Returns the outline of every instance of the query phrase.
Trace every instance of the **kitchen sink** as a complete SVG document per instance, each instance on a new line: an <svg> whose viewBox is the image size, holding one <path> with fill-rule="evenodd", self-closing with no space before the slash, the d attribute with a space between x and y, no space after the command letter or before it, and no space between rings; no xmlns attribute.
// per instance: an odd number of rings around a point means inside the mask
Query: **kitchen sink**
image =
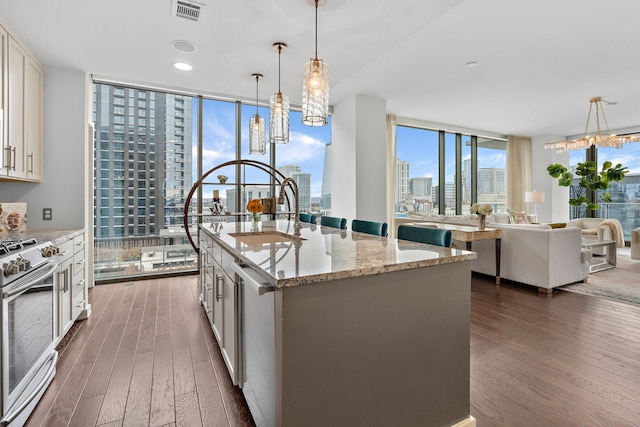
<svg viewBox="0 0 640 427"><path fill-rule="evenodd" d="M258 231L254 232L230 233L228 235L248 245L260 245L274 243L292 242L296 241L307 240L300 237L276 231Z"/></svg>

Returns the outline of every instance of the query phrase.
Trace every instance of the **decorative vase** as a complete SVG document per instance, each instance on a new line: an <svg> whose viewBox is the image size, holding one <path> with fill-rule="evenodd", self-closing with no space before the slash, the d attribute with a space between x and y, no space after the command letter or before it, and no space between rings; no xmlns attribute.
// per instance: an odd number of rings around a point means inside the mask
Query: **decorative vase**
<svg viewBox="0 0 640 427"><path fill-rule="evenodd" d="M260 213L256 212L252 212L252 218L251 216L252 222L252 231L257 231L260 218Z"/></svg>
<svg viewBox="0 0 640 427"><path fill-rule="evenodd" d="M478 215L478 227L480 231L481 231L485 230L486 220L486 215Z"/></svg>

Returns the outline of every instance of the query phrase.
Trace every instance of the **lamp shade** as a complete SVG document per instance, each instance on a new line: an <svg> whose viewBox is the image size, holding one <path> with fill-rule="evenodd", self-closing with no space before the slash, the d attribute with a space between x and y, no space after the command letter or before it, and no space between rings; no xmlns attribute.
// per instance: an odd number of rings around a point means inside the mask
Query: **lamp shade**
<svg viewBox="0 0 640 427"><path fill-rule="evenodd" d="M302 121L304 125L311 126L323 126L328 123L329 101L329 66L320 59L314 58L304 65L304 72L302 102Z"/></svg>
<svg viewBox="0 0 640 427"><path fill-rule="evenodd" d="M543 203L545 198L545 193L540 191L528 191L526 192L525 193L525 200L523 200L527 203Z"/></svg>
<svg viewBox="0 0 640 427"><path fill-rule="evenodd" d="M277 92L270 97L270 142L275 143L289 143L289 98L280 92Z"/></svg>
<svg viewBox="0 0 640 427"><path fill-rule="evenodd" d="M265 120L257 114L250 118L249 127L249 154L256 155L264 155L266 152L266 143Z"/></svg>

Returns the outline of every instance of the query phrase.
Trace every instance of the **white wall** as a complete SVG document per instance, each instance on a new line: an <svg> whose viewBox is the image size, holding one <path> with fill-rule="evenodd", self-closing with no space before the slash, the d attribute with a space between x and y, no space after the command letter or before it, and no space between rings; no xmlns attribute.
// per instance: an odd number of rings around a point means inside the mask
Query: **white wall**
<svg viewBox="0 0 640 427"><path fill-rule="evenodd" d="M86 73L76 70L47 67L45 71L44 88L43 176L42 183L0 182L0 202L27 202L27 230L78 229L85 227L86 185L85 172L86 146ZM42 221L42 211L45 207L53 209L53 221Z"/></svg>
<svg viewBox="0 0 640 427"><path fill-rule="evenodd" d="M354 95L335 105L332 117L332 216L346 217L350 223L353 218L386 222L386 101L380 98L363 95Z"/></svg>
<svg viewBox="0 0 640 427"><path fill-rule="evenodd" d="M532 137L532 190L545 192L545 202L537 205L538 222L546 223L561 222L565 222L569 220L569 187L562 187L558 185L557 180L551 177L546 170L548 165L554 163L559 163L565 166L569 167L569 158L568 153L557 153L553 150L544 149L544 143L564 140L565 136L544 135Z"/></svg>

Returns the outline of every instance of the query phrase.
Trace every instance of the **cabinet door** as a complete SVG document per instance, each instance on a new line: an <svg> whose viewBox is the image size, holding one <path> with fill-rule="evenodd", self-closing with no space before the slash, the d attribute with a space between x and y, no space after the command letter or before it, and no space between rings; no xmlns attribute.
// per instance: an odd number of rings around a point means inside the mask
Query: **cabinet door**
<svg viewBox="0 0 640 427"><path fill-rule="evenodd" d="M237 345L237 320L238 310L237 305L238 301L237 296L237 285L228 275L223 272L221 279L223 315L223 344L221 347L223 358L227 366L234 385L237 385L237 375L236 371L238 350Z"/></svg>
<svg viewBox="0 0 640 427"><path fill-rule="evenodd" d="M214 262L215 270L214 274L213 301L213 316L212 329L221 349L224 347L223 324L223 301L224 283L223 279L224 273L218 264Z"/></svg>
<svg viewBox="0 0 640 427"><path fill-rule="evenodd" d="M42 177L42 136L43 84L43 71L39 64L28 55L25 62L25 85L24 89L25 115L24 119L25 129L25 161L26 177L31 180L41 181Z"/></svg>
<svg viewBox="0 0 640 427"><path fill-rule="evenodd" d="M24 147L24 75L26 54L22 47L9 35L8 40L8 110L7 133L8 139L5 145L5 152L4 167L7 176L18 178L26 178Z"/></svg>
<svg viewBox="0 0 640 427"><path fill-rule="evenodd" d="M6 71L7 59L7 43L8 33L4 28L0 26L0 172L2 175L6 175L5 162L5 149L7 142L6 128L8 108L7 107L7 75Z"/></svg>
<svg viewBox="0 0 640 427"><path fill-rule="evenodd" d="M60 338L64 337L64 336L73 323L72 314L72 289L71 285L72 277L72 273L73 257L71 256L62 261L59 265L57 273L58 307L58 333Z"/></svg>

